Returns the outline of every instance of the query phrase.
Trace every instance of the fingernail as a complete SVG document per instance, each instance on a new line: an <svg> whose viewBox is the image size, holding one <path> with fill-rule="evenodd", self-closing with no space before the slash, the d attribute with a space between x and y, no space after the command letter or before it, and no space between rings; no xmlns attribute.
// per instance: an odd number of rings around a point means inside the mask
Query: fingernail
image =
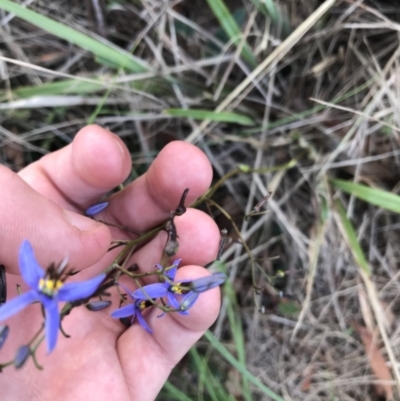
<svg viewBox="0 0 400 401"><path fill-rule="evenodd" d="M67 221L72 225L76 227L81 231L89 231L94 229L98 227L99 223L95 221L94 220L84 216L73 212L68 211L64 211L66 218Z"/></svg>

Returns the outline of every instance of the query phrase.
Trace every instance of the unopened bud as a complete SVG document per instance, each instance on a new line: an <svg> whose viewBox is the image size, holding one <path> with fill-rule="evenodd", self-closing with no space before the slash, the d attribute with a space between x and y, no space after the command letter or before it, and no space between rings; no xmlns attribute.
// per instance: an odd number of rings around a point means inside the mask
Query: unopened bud
<svg viewBox="0 0 400 401"><path fill-rule="evenodd" d="M99 213L109 206L109 202L100 202L102 203L95 204L86 209L85 213L86 215L91 217Z"/></svg>
<svg viewBox="0 0 400 401"><path fill-rule="evenodd" d="M165 254L170 257L174 255L178 252L179 247L179 243L175 240L170 239L170 240L167 241L165 248Z"/></svg>
<svg viewBox="0 0 400 401"><path fill-rule="evenodd" d="M183 299L181 303L180 304L180 308L182 311L186 311L192 307L197 300L200 294L193 291L190 291Z"/></svg>
<svg viewBox="0 0 400 401"><path fill-rule="evenodd" d="M5 325L1 326L0 327L0 349L2 348L8 336L9 332L9 326Z"/></svg>
<svg viewBox="0 0 400 401"><path fill-rule="evenodd" d="M193 280L190 284L190 288L194 291L198 293L200 293L208 290L218 286L222 284L226 281L227 277L225 274L221 273L215 273L213 274L208 276Z"/></svg>
<svg viewBox="0 0 400 401"><path fill-rule="evenodd" d="M111 301L107 300L98 300L100 301L95 301L91 302L86 305L86 308L91 311L98 311L106 308L111 305Z"/></svg>
<svg viewBox="0 0 400 401"><path fill-rule="evenodd" d="M28 345L24 345L20 347L19 347L16 353L14 360L14 366L18 369L19 369L24 365L31 353L30 348Z"/></svg>
<svg viewBox="0 0 400 401"><path fill-rule="evenodd" d="M6 276L5 271L5 267L2 265L0 265L0 305L6 302L7 295Z"/></svg>
<svg viewBox="0 0 400 401"><path fill-rule="evenodd" d="M189 188L186 188L183 193L181 198L179 204L175 210L174 214L177 216L181 216L182 215L186 212L185 201L187 195L189 191Z"/></svg>
<svg viewBox="0 0 400 401"><path fill-rule="evenodd" d="M250 166L243 164L239 164L238 166L239 170L240 170L245 173L248 173L250 170Z"/></svg>

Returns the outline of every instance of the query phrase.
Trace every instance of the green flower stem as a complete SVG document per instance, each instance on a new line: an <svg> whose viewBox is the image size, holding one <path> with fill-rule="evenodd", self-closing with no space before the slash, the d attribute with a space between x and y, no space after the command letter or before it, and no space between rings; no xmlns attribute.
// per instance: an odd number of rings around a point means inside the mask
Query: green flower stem
<svg viewBox="0 0 400 401"><path fill-rule="evenodd" d="M133 248L145 241L147 241L151 239L162 230L165 228L165 223L164 223L150 230L146 233L142 235L138 238L128 242L126 246L120 253L116 258L111 266L104 271L106 274L113 270L119 265L121 260L130 252L131 248Z"/></svg>

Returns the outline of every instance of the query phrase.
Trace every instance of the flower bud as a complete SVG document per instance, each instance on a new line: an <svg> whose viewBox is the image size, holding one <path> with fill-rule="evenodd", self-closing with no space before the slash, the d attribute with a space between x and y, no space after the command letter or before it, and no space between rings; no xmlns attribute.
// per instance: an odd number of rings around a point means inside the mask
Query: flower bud
<svg viewBox="0 0 400 401"><path fill-rule="evenodd" d="M193 280L190 284L190 288L195 292L200 293L206 291L210 289L218 286L222 284L226 281L227 278L225 274L221 273L214 273L212 275Z"/></svg>
<svg viewBox="0 0 400 401"><path fill-rule="evenodd" d="M106 308L111 305L111 301L107 300L97 300L99 301L94 301L87 304L86 307L88 310L93 311L98 311Z"/></svg>
<svg viewBox="0 0 400 401"><path fill-rule="evenodd" d="M0 349L2 348L8 336L9 332L9 326L5 325L1 325L3 326L0 326Z"/></svg>
<svg viewBox="0 0 400 401"><path fill-rule="evenodd" d="M16 353L14 360L14 366L18 369L19 369L24 365L31 353L30 348L28 345L21 345L23 346L19 347Z"/></svg>
<svg viewBox="0 0 400 401"><path fill-rule="evenodd" d="M167 241L165 248L165 254L170 257L174 255L178 252L179 247L179 243L175 240L170 239L170 240Z"/></svg>
<svg viewBox="0 0 400 401"><path fill-rule="evenodd" d="M7 295L6 276L5 271L5 267L2 265L0 265L0 305L6 302Z"/></svg>
<svg viewBox="0 0 400 401"><path fill-rule="evenodd" d="M197 300L199 296L199 293L192 291L185 296L180 304L180 308L182 311L186 311L192 307Z"/></svg>
<svg viewBox="0 0 400 401"><path fill-rule="evenodd" d="M85 214L88 216L92 217L97 214L104 210L104 209L108 207L109 203L110 202L100 202L102 203L98 203L91 206L87 209L86 208Z"/></svg>

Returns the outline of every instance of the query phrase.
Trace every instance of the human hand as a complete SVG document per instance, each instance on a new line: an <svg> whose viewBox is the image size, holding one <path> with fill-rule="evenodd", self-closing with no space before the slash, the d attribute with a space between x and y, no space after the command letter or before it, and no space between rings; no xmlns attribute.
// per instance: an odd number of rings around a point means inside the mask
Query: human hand
<svg viewBox="0 0 400 401"><path fill-rule="evenodd" d="M131 158L120 138L97 126L88 126L79 132L71 145L44 157L16 175L0 165L0 185L2 195L0 205L0 263L6 265L9 299L17 295L16 284L22 283L17 262L18 249L23 239L28 239L32 244L40 264L45 267L54 262L60 262L65 255L69 255L69 266L82 272L72 278L80 281L93 277L108 267L117 253L107 251L112 240L132 238L123 230L109 227L83 216L83 211L126 178L131 170ZM0 374L1 400L97 400L150 400L154 399L174 366L214 321L219 311L219 290L215 288L201 295L188 316L171 313L158 320L160 311L154 308L146 315L146 320L154 332L149 334L136 324L127 329L108 315L120 305L94 313L78 307L63 321L63 328L72 337L67 339L59 334L57 348L49 355L43 345L37 355L45 370L39 372L30 361L21 370L7 369ZM112 196L110 206L98 216L101 220L126 226L137 232L142 232L165 220L178 203L184 189L190 187L186 203L190 204L207 190L212 176L211 166L203 153L194 146L180 142L173 142L163 149L146 174L142 176L122 191ZM175 219L179 236L179 251L174 258L183 258L177 276L179 280L201 277L209 274L202 266L215 258L218 248L219 232L211 218L197 210L189 209L184 215ZM42 317L38 305L32 305L10 319L10 335L0 353L1 361L13 358L16 348L28 341L37 330ZM165 243L165 233L161 233L133 255L131 262L138 264L142 271L151 270L160 259Z"/></svg>

